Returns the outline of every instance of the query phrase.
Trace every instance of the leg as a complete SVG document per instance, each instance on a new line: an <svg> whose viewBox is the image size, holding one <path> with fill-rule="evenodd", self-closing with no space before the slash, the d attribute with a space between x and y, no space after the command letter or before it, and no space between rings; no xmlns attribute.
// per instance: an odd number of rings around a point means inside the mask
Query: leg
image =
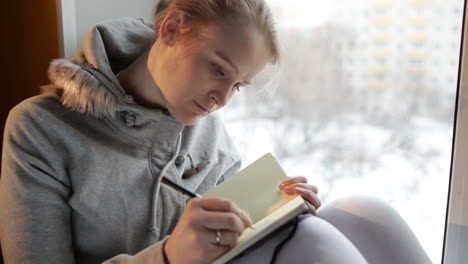
<svg viewBox="0 0 468 264"><path fill-rule="evenodd" d="M355 264L368 263L350 241L333 226L320 218L309 215L301 217L294 235L283 247L277 256L276 263L294 264L295 263L309 263L346 264L352 263ZM243 263L271 263L271 260L275 246L285 239L293 228L287 228L270 237L258 245L230 263L240 264Z"/></svg>
<svg viewBox="0 0 468 264"><path fill-rule="evenodd" d="M414 234L406 223L397 212L386 204L386 203L375 198L362 196L360 197L353 197L343 198L327 204L318 210L319 217L329 222L344 234L359 250L369 263L375 263L384 264L391 263L407 264L419 263L417 264L431 263L428 257Z"/></svg>

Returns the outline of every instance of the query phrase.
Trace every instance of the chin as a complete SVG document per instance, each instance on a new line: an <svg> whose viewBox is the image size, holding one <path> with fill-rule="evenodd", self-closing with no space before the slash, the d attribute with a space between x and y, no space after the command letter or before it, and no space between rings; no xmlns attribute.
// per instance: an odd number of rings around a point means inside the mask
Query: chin
<svg viewBox="0 0 468 264"><path fill-rule="evenodd" d="M175 119L181 123L187 126L191 126L195 124L203 116L198 115L194 113L190 113L181 111L177 111L173 109L169 108L168 110Z"/></svg>
<svg viewBox="0 0 468 264"><path fill-rule="evenodd" d="M202 118L201 116L196 116L198 117L179 117L181 118L176 117L177 120L187 126L191 126L196 124L198 121L198 120Z"/></svg>

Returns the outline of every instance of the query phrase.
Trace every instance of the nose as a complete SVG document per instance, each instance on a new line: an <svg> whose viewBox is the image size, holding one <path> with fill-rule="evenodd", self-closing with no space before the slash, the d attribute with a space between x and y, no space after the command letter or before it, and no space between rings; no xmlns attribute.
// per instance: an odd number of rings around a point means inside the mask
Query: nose
<svg viewBox="0 0 468 264"><path fill-rule="evenodd" d="M217 105L220 107L224 107L229 101L232 95L232 91L231 87L227 88L213 90L210 94L210 97L215 103Z"/></svg>

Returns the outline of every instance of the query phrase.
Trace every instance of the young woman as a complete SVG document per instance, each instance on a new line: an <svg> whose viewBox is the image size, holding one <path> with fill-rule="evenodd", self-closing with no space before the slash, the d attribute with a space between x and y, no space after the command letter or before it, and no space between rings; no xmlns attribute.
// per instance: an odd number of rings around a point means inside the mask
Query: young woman
<svg viewBox="0 0 468 264"><path fill-rule="evenodd" d="M196 198L188 201L173 191L160 187L159 180L163 175L197 193L205 192L236 172L240 167L240 160L219 117L213 112L224 106L269 63L275 63L279 56L273 24L268 8L262 0L173 0L160 2L157 7L154 27L140 20L122 19L97 25L89 32L73 60L55 60L49 70L52 85L47 88L48 93L28 99L11 110L5 130L2 175L0 183L0 236L5 263L210 263L229 249L252 220L239 208L228 200L212 198ZM305 177L292 177L281 184L280 188L288 194L298 193L307 201L314 215L302 216L294 235L279 252L274 250L292 230L286 229L260 243L232 262L237 263L268 263L273 259L279 263L429 263L428 259L412 232L395 211L381 202L368 198L346 198L327 205L317 211L321 204L315 186L308 184Z"/></svg>

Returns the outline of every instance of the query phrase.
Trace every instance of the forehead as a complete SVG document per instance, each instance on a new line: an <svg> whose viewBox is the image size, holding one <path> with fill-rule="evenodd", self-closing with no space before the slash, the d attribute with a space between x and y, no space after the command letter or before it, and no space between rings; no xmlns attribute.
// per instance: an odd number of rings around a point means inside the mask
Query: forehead
<svg viewBox="0 0 468 264"><path fill-rule="evenodd" d="M205 47L207 52L219 57L230 60L239 70L240 74L251 78L262 69L271 59L269 48L263 35L258 31L256 27L245 23L220 23L218 24L210 24L202 26L198 31L199 34L197 38L201 45Z"/></svg>

